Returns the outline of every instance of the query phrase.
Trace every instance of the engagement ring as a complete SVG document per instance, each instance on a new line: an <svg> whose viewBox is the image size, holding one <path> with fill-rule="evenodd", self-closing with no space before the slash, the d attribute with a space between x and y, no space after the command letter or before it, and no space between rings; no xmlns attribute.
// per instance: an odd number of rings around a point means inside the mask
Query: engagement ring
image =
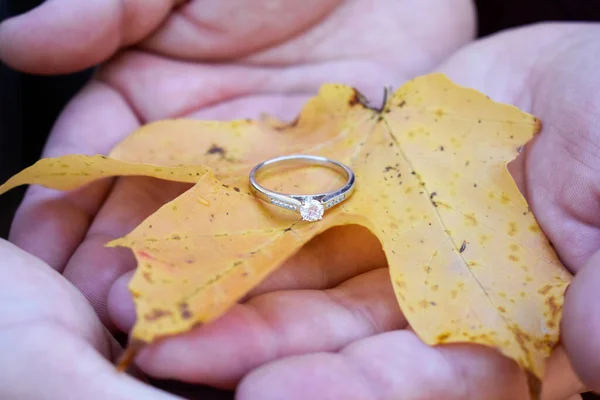
<svg viewBox="0 0 600 400"><path fill-rule="evenodd" d="M253 194L262 200L266 202L292 211L299 212L303 220L312 222L321 220L325 210L330 208L348 199L354 190L355 176L353 172L350 168L343 164L325 157L310 155L289 155L276 158L265 161L255 166L250 173L250 184ZM257 181L257 175L265 171L274 167L281 167L289 164L320 165L331 169L343 175L347 182L341 187L329 192L313 194L287 194L269 190L262 186Z"/></svg>

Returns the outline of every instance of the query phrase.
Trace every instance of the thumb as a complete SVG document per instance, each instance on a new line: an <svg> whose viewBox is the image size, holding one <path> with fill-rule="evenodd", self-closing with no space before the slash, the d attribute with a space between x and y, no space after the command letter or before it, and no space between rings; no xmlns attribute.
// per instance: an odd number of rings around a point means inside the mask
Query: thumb
<svg viewBox="0 0 600 400"><path fill-rule="evenodd" d="M561 322L562 338L566 351L576 372L588 388L596 392L600 392L600 291L600 251L597 251L574 278L567 292L564 305L563 317Z"/></svg>
<svg viewBox="0 0 600 400"><path fill-rule="evenodd" d="M40 260L4 240L0 241L0 336L0 399L75 399L98 400L104 399L121 400L183 400L144 383L128 374L117 372L110 361L119 351L118 343L107 333L83 295L62 276Z"/></svg>
<svg viewBox="0 0 600 400"><path fill-rule="evenodd" d="M0 61L14 68L25 72L39 74L57 74L73 72L88 68L108 58L122 46L137 42L153 31L179 0L155 0L151 1L127 0L48 0L38 7L24 14L8 19L0 24Z"/></svg>

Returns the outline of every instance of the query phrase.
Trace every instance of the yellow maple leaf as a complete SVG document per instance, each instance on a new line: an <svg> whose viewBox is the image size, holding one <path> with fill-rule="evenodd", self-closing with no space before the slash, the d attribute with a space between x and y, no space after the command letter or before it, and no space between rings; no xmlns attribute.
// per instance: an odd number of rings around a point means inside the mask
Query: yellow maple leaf
<svg viewBox="0 0 600 400"><path fill-rule="evenodd" d="M496 348L535 376L542 378L545 361L557 343L563 293L571 278L557 258L505 166L540 128L538 119L512 106L495 103L479 92L454 85L444 75L434 74L411 80L389 98L381 111L365 107L359 93L344 85L324 85L319 94L306 105L296 121L288 125L270 118L262 121L207 122L188 120L161 121L141 128L119 144L107 158L71 156L41 161L0 186L0 193L20 184L35 183L66 190L103 176L140 174L195 183L194 187L155 212L129 234L108 244L132 248L139 265L130 284L138 318L131 335L134 341L146 343L183 332L219 317L314 236L336 225L359 224L371 230L381 242L389 264L390 276L400 307L417 335L428 344L459 342L478 343ZM294 152L325 156L349 165L356 172L356 191L347 201L329 210L322 222L310 223L299 220L298 215L261 202L250 194L247 174L258 161ZM264 185L287 193L316 192L339 184L339 177L321 168L292 168L266 178Z"/></svg>

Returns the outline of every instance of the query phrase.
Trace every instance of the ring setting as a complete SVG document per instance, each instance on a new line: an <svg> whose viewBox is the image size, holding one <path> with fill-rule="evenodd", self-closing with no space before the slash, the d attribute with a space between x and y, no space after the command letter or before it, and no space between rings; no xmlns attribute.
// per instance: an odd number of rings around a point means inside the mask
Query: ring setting
<svg viewBox="0 0 600 400"><path fill-rule="evenodd" d="M300 207L300 213L303 220L312 222L317 221L322 219L324 212L324 206L318 201L311 198L305 198Z"/></svg>
<svg viewBox="0 0 600 400"><path fill-rule="evenodd" d="M273 205L299 213L303 221L314 222L322 220L326 210L346 200L351 195L354 190L355 182L355 176L352 170L345 165L337 161L325 157L310 155L299 154L274 158L263 162L255 166L250 174L250 186L254 195L258 198ZM309 165L319 165L330 168L343 175L346 179L345 184L341 187L331 191L322 193L293 195L269 190L259 184L257 180L257 175L264 171L273 167L277 167L292 163L297 163Z"/></svg>

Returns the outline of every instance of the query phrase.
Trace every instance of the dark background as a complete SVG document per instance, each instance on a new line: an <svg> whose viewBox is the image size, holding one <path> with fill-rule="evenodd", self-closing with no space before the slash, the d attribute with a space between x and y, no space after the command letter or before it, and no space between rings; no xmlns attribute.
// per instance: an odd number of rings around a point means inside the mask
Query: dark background
<svg viewBox="0 0 600 400"><path fill-rule="evenodd" d="M16 72L0 63L0 183L4 181L14 174L38 160L47 136L57 116L66 103L89 77L89 71L63 76L47 77L35 76ZM503 29L541 21L600 21L600 0L477 0L479 37L485 36ZM24 188L17 188L0 197L0 237L6 238L14 212L24 192ZM42 2L33 0L0 0L0 20L22 13ZM163 381L160 385L173 389L182 395L198 398L199 390ZM213 393L212 400L230 398L230 395ZM600 398L591 396L586 399Z"/></svg>

